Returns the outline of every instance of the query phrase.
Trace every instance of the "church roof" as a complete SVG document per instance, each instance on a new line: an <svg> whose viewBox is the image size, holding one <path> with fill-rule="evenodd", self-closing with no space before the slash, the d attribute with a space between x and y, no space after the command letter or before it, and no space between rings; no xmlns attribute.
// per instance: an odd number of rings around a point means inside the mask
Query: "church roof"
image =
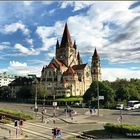
<svg viewBox="0 0 140 140"><path fill-rule="evenodd" d="M70 75L73 76L77 73L76 72L72 67L68 67L68 68L64 73L63 75L66 76Z"/></svg>
<svg viewBox="0 0 140 140"><path fill-rule="evenodd" d="M68 81L64 79L63 78L63 82L64 84L68 83Z"/></svg>
<svg viewBox="0 0 140 140"><path fill-rule="evenodd" d="M68 44L70 44L70 47L72 47L72 42L68 28L67 24L66 22L65 26L62 38L61 43L61 45L59 46L64 47Z"/></svg>
<svg viewBox="0 0 140 140"><path fill-rule="evenodd" d="M61 61L56 58L53 58L51 62L50 62L48 66L45 67L48 68L52 68L55 69L53 68L59 69L63 66L65 66L65 64L61 62ZM42 71L43 71L43 70L42 69Z"/></svg>
<svg viewBox="0 0 140 140"><path fill-rule="evenodd" d="M57 58L54 58L55 61L60 67L64 64L57 59Z"/></svg>
<svg viewBox="0 0 140 140"><path fill-rule="evenodd" d="M80 70L85 68L87 64L82 64L80 65L74 65L71 67L75 70Z"/></svg>
<svg viewBox="0 0 140 140"><path fill-rule="evenodd" d="M48 66L48 68L53 68L54 70L55 67L51 62Z"/></svg>

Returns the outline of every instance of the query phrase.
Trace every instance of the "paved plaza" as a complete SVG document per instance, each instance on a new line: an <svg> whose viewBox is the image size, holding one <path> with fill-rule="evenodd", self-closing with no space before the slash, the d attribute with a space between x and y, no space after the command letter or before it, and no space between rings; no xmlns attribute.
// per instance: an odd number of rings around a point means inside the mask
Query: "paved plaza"
<svg viewBox="0 0 140 140"><path fill-rule="evenodd" d="M16 128L14 127L14 123L3 125L5 124L0 124L0 138L17 139L49 139L47 140L52 139L52 128L57 127L61 129L62 133L62 135L61 140L66 140L67 138L81 134L83 131L103 129L104 124L108 122L117 123L119 123L118 119L120 115L120 111L118 110L100 109L100 115L98 118L97 114L97 110L91 114L90 113L88 108L74 108L74 109L76 113L72 117L69 117L69 114L64 112L64 107L59 107L56 111L56 116L55 120L56 122L54 125L53 120L54 120L52 116L53 114L53 108L51 107L46 107L46 113L44 117L44 121L42 124L41 119L41 115L40 110L41 112L42 107L39 107L39 111L37 115L35 120L33 120L25 121L23 126L22 129L23 135L20 135L20 129L18 129L18 133L16 136ZM124 123L140 125L140 110L134 110L132 111L122 111L123 118L122 122ZM0 108L2 108L26 112L35 115L32 108L33 105L29 104L25 104L5 103L0 103ZM11 133L9 131L10 129Z"/></svg>

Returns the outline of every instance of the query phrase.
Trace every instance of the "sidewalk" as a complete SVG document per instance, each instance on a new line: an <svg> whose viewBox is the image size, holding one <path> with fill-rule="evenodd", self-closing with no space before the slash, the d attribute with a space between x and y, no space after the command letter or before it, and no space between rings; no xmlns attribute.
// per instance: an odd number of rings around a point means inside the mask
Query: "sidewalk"
<svg viewBox="0 0 140 140"><path fill-rule="evenodd" d="M1 125L0 128L0 139L24 139L24 136L19 134L17 135L16 136L16 131L14 127L9 128L9 126L8 128L6 123L5 125Z"/></svg>
<svg viewBox="0 0 140 140"><path fill-rule="evenodd" d="M75 123L79 124L84 123L98 123L95 119L94 121L89 119L90 116L94 116L98 114L96 113L89 114L91 113L88 111L86 112L84 112L86 113L82 115L82 114L73 115L73 117L69 117L69 115L59 118L60 119L68 123L74 123L75 125Z"/></svg>

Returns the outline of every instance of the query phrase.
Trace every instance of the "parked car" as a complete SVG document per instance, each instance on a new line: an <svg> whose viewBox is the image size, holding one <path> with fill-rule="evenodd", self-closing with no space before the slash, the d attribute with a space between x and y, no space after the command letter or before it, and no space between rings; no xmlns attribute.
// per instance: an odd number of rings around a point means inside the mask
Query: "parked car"
<svg viewBox="0 0 140 140"><path fill-rule="evenodd" d="M128 106L125 106L124 109L125 110L130 111L128 110L132 110L132 107Z"/></svg>
<svg viewBox="0 0 140 140"><path fill-rule="evenodd" d="M124 105L122 104L117 104L116 109L122 110L123 108L124 110Z"/></svg>

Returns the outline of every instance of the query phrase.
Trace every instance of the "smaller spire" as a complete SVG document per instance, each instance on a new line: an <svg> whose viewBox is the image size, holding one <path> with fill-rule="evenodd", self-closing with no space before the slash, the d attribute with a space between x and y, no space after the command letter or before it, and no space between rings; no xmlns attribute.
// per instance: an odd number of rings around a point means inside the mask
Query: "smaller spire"
<svg viewBox="0 0 140 140"><path fill-rule="evenodd" d="M79 66L81 63L82 65L82 60L80 56L80 53L78 51L77 58Z"/></svg>
<svg viewBox="0 0 140 140"><path fill-rule="evenodd" d="M74 39L74 43L73 46L76 50L77 48L76 41Z"/></svg>
<svg viewBox="0 0 140 140"><path fill-rule="evenodd" d="M80 58L80 53L78 52L77 57L78 61Z"/></svg>
<svg viewBox="0 0 140 140"><path fill-rule="evenodd" d="M59 42L57 38L56 48L59 48Z"/></svg>
<svg viewBox="0 0 140 140"><path fill-rule="evenodd" d="M42 71L42 73L45 69L43 65Z"/></svg>
<svg viewBox="0 0 140 140"><path fill-rule="evenodd" d="M93 58L99 59L99 56L97 52L96 48L95 48L93 56Z"/></svg>

